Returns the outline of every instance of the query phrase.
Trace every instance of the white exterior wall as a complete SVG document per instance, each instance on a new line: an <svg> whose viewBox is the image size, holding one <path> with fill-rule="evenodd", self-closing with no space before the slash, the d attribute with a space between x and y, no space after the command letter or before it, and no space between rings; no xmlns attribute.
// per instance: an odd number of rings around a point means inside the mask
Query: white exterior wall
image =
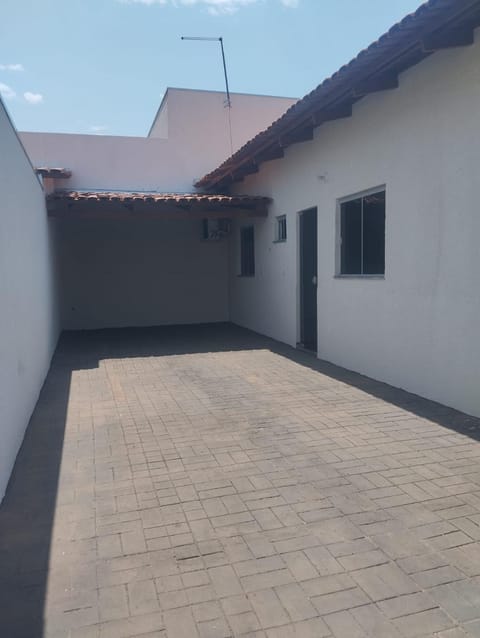
<svg viewBox="0 0 480 638"><path fill-rule="evenodd" d="M86 329L112 327L148 326L170 324L228 321L228 241L201 241L201 220L149 219L110 219L59 220L60 271L62 296L62 321L64 329Z"/></svg>
<svg viewBox="0 0 480 638"><path fill-rule="evenodd" d="M168 140L161 139L115 136L22 132L20 136L31 159L34 166L59 167L72 169L72 176L68 179L58 180L57 188L73 190L105 190L179 192L192 192L192 176L185 167L185 162L180 149Z"/></svg>
<svg viewBox="0 0 480 638"><path fill-rule="evenodd" d="M231 320L295 346L298 339L297 211L318 206L318 353L319 357L480 417L480 291L480 216L478 212L478 185L480 181L480 46L478 31L475 46L439 52L401 75L399 89L368 96L354 107L353 117L328 123L316 130L314 141L289 147L284 159L264 164L259 173L238 184L237 191L273 196L274 200L268 219L256 222L256 277L238 279L238 227L231 238ZM335 279L336 222L337 199L386 184L386 263L384 280ZM273 244L275 215L287 214L288 238L287 244Z"/></svg>
<svg viewBox="0 0 480 638"><path fill-rule="evenodd" d="M212 170L280 116L298 100L292 98L235 93L231 93L231 110L225 107L226 94L222 92L169 88L166 94L150 131L149 137L167 138L175 143L176 148L188 150L185 154L185 167L194 181ZM230 122L231 126L231 145L230 140Z"/></svg>
<svg viewBox="0 0 480 638"><path fill-rule="evenodd" d="M17 136L3 105L0 100L0 352L0 502L3 497L14 462L49 366L51 357L58 338L58 324L56 317L53 236L54 228L47 218L43 191Z"/></svg>
<svg viewBox="0 0 480 638"><path fill-rule="evenodd" d="M195 180L213 169L230 155L230 147L228 131L228 110L223 107L224 93L178 89L169 89L163 101L149 138L93 135L21 132L21 138L34 165L39 166L68 168L72 170L71 178L59 181L58 188L89 190L106 190L176 192L192 192ZM235 149L244 143L282 114L296 100L276 97L232 94L232 126Z"/></svg>

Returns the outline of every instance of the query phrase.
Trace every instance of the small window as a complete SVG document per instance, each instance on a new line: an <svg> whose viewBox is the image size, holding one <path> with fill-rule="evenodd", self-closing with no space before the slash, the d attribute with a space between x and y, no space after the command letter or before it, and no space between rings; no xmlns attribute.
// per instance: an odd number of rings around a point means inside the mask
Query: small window
<svg viewBox="0 0 480 638"><path fill-rule="evenodd" d="M380 191L342 202L340 206L340 241L341 245L340 258L340 275L383 275L385 271L385 191Z"/></svg>
<svg viewBox="0 0 480 638"><path fill-rule="evenodd" d="M254 227L251 226L241 228L241 273L240 271L241 276L254 276L255 272L254 243Z"/></svg>
<svg viewBox="0 0 480 638"><path fill-rule="evenodd" d="M287 216L284 215L276 217L276 229L275 242L285 242L287 239L287 226L286 217Z"/></svg>

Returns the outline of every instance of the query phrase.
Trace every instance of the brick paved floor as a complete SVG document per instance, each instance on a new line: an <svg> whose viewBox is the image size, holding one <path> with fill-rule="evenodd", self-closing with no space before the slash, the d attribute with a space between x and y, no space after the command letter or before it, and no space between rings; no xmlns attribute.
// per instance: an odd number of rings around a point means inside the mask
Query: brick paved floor
<svg viewBox="0 0 480 638"><path fill-rule="evenodd" d="M0 636L7 638L226 638L234 635L255 638L457 637L480 636L480 449L477 420L327 364L249 332L227 326L70 334L63 337L30 425L0 515Z"/></svg>

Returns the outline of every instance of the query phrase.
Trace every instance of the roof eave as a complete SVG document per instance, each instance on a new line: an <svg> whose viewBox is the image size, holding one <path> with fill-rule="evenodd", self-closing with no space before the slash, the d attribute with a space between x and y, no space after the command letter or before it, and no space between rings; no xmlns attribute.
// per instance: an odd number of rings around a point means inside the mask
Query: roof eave
<svg viewBox="0 0 480 638"><path fill-rule="evenodd" d="M398 88L398 75L440 49L473 44L473 31L480 23L480 0L430 0L418 8L415 13L407 16L347 64L293 106L267 129L257 135L216 169L199 180L194 186L207 190L223 188L258 170L260 164L271 159L282 157L285 149L296 143L313 139L313 131L323 123L351 115L353 105L364 96L374 92Z"/></svg>

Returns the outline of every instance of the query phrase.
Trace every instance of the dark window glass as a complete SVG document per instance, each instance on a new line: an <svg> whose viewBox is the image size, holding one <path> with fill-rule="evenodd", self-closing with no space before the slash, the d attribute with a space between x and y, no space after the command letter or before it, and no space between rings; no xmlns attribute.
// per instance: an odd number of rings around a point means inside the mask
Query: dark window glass
<svg viewBox="0 0 480 638"><path fill-rule="evenodd" d="M340 212L341 252L340 274L372 274L379 275L385 273L385 190L370 195L342 203Z"/></svg>
<svg viewBox="0 0 480 638"><path fill-rule="evenodd" d="M363 198L363 274L383 274L385 270L385 192L382 192Z"/></svg>
<svg viewBox="0 0 480 638"><path fill-rule="evenodd" d="M241 276L253 276L255 272L254 245L254 227L252 226L241 228Z"/></svg>
<svg viewBox="0 0 480 638"><path fill-rule="evenodd" d="M341 205L341 274L357 274L361 273L361 219L362 199L357 199L346 202Z"/></svg>
<svg viewBox="0 0 480 638"><path fill-rule="evenodd" d="M286 241L287 237L287 232L286 219L285 215L277 218L277 241Z"/></svg>

